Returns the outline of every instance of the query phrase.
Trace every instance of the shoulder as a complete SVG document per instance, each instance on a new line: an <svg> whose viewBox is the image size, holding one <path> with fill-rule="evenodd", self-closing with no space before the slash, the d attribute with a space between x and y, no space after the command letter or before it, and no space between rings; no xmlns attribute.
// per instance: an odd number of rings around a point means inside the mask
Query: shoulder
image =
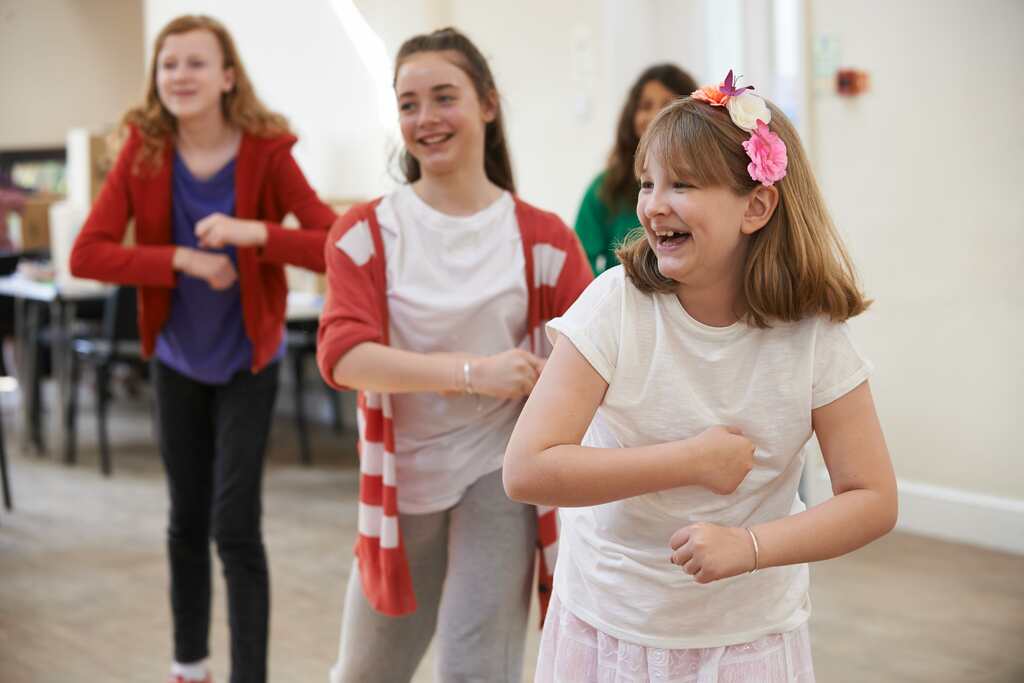
<svg viewBox="0 0 1024 683"><path fill-rule="evenodd" d="M365 263L374 252L373 241L371 230L371 217L382 198L372 200L354 205L336 219L329 232L327 244L345 253L358 265Z"/></svg>
<svg viewBox="0 0 1024 683"><path fill-rule="evenodd" d="M133 157L147 143L147 138L142 129L135 123L129 122L123 124L110 139L114 145L119 146L119 155ZM174 146L174 141L172 136L166 136L163 140L163 144ZM152 138L153 141L159 138Z"/></svg>
<svg viewBox="0 0 1024 683"><path fill-rule="evenodd" d="M583 203L607 211L608 208L605 202L601 197L602 190L606 177L606 171L601 171L588 185L583 199Z"/></svg>
<svg viewBox="0 0 1024 683"><path fill-rule="evenodd" d="M607 269L597 276L591 284L591 287L600 288L606 291L613 291L623 293L641 293L632 283L626 275L624 269L620 264Z"/></svg>
<svg viewBox="0 0 1024 683"><path fill-rule="evenodd" d="M573 232L557 214L537 207L525 201L518 196L514 196L516 217L525 233L533 237L534 241L563 245L571 244L576 238Z"/></svg>
<svg viewBox="0 0 1024 683"><path fill-rule="evenodd" d="M805 334L813 336L818 346L831 346L839 344L843 345L852 343L850 328L847 322L835 322L826 315L818 315L806 318L794 324L805 330Z"/></svg>
<svg viewBox="0 0 1024 683"><path fill-rule="evenodd" d="M565 227L565 223L557 214L540 208L526 201L517 195L513 195L516 211L520 218L528 220L539 225L547 227L556 226Z"/></svg>
<svg viewBox="0 0 1024 683"><path fill-rule="evenodd" d="M290 133L285 133L268 136L259 136L247 131L242 132L243 142L253 150L258 156L274 156L283 153L290 153L291 148L295 145L298 140L296 136Z"/></svg>
<svg viewBox="0 0 1024 683"><path fill-rule="evenodd" d="M125 123L111 138L111 143L116 150L117 158L121 164L128 164L133 162L143 143L143 136L141 131L135 124L129 123Z"/></svg>
<svg viewBox="0 0 1024 683"><path fill-rule="evenodd" d="M783 351L788 357L817 356L828 353L839 344L849 343L848 331L845 323L837 323L822 315L813 315L794 321L771 321L771 327L757 330L761 343Z"/></svg>
<svg viewBox="0 0 1024 683"><path fill-rule="evenodd" d="M142 144L143 136L142 132L136 124L132 123L126 123L118 135L122 138L123 142L122 149L135 149Z"/></svg>
<svg viewBox="0 0 1024 683"><path fill-rule="evenodd" d="M174 143L172 136L156 137L148 137L136 122L125 122L107 141L116 157L114 165L110 170L108 177L112 177L125 179L130 178L134 181L147 180L157 176L165 168L170 157L168 148L173 149ZM142 165L143 160L147 161L146 166Z"/></svg>
<svg viewBox="0 0 1024 683"><path fill-rule="evenodd" d="M624 269L619 265L604 271L593 280L586 288L578 301L584 301L587 308L600 308L619 307L626 301L633 298L637 295L646 296L636 289L625 275Z"/></svg>
<svg viewBox="0 0 1024 683"><path fill-rule="evenodd" d="M602 171L594 178L588 186L586 193L586 197L591 197L596 200L600 201L599 196L600 191L604 183L606 176L606 171Z"/></svg>
<svg viewBox="0 0 1024 683"><path fill-rule="evenodd" d="M569 337L581 352L591 360L595 368L604 367L604 372L599 371L608 381L617 352L613 350L626 326L623 321L628 307L626 284L621 268L612 268L604 272L587 285L567 310L549 323L549 328Z"/></svg>

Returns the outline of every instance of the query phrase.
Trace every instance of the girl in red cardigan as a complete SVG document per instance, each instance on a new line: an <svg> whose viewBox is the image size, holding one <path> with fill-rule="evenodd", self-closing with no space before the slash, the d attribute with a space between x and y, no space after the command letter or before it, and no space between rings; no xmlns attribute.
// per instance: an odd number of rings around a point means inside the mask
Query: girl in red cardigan
<svg viewBox="0 0 1024 683"><path fill-rule="evenodd" d="M577 237L556 217L516 198L497 90L485 59L466 37L451 28L407 40L397 55L395 87L405 148L401 162L408 184L379 200L351 209L333 228L325 250L329 285L319 333L318 360L322 374L332 385L359 388L361 475L358 540L344 608L339 657L330 680L356 683L409 681L436 630L438 680L519 681L531 580L539 543L542 579L547 576L555 533L553 512L509 501L501 485L501 456L524 400L538 378L547 349L539 343L542 321L562 314L592 278Z"/></svg>
<svg viewBox="0 0 1024 683"><path fill-rule="evenodd" d="M231 632L231 682L265 681L270 593L267 564L261 533L261 479L284 336L287 289L283 265L289 263L322 272L324 239L335 215L312 191L289 151L295 141L282 117L267 110L257 97L226 28L208 17L184 16L171 21L157 37L146 99L123 118L129 136L72 250L71 268L73 275L139 287L139 325L145 355L153 355L160 451L168 476L170 503L168 538L175 651L170 681L210 681L207 665L211 594L210 536L214 537L224 567ZM288 212L297 216L303 230L283 229L280 222ZM122 245L127 223L135 218L135 246Z"/></svg>

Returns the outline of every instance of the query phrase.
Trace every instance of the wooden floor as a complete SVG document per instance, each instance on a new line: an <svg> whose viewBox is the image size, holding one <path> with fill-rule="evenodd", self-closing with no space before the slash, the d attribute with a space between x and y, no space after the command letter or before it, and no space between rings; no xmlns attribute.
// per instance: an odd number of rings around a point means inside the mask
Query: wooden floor
<svg viewBox="0 0 1024 683"><path fill-rule="evenodd" d="M8 402L4 410L16 511L0 514L0 679L3 683L164 682L170 654L170 631L164 541L166 494L144 405L114 404L115 474L108 480L97 474L93 420L83 416L81 463L70 468L55 460L17 452L14 418ZM817 679L823 683L922 682L1021 683L1024 679L1024 558L896 533L849 557L817 565L812 570L812 638ZM340 613L354 537L357 481L350 441L319 428L315 436L316 465L304 468L296 463L293 423L281 419L274 425L271 460L265 481L264 523L272 575L271 682L323 682L336 652ZM227 640L223 583L216 579L211 661L216 681L227 681ZM538 634L530 628L525 679L530 681ZM429 654L414 681L431 682Z"/></svg>

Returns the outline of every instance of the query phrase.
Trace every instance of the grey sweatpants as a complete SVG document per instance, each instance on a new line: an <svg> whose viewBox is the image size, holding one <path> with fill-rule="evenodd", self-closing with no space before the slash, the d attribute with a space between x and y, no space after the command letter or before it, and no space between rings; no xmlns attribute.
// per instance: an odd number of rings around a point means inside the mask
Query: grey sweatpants
<svg viewBox="0 0 1024 683"><path fill-rule="evenodd" d="M452 509L420 515L400 514L399 523L411 569L418 610L410 615L392 618L373 611L362 592L357 562L353 562L343 613L338 660L330 674L330 683L398 683L410 681L436 631L438 644L434 679L441 683L519 683L535 556L536 509L507 499L499 470L477 480Z"/></svg>

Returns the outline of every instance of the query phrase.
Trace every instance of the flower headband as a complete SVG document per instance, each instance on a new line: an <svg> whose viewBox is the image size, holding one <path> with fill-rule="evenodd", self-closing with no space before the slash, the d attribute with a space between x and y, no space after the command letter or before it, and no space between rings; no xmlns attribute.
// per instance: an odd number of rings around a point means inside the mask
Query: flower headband
<svg viewBox="0 0 1024 683"><path fill-rule="evenodd" d="M771 120L771 112L764 100L759 96L747 91L754 90L753 86L737 87L738 77L734 83L733 71L729 70L724 82L718 86L704 86L690 94L693 99L715 106L726 108L734 124L743 130L751 133L751 138L741 144L751 161L747 168L751 178L765 186L771 186L786 175L787 163L786 146L776 133L769 131L768 124Z"/></svg>

